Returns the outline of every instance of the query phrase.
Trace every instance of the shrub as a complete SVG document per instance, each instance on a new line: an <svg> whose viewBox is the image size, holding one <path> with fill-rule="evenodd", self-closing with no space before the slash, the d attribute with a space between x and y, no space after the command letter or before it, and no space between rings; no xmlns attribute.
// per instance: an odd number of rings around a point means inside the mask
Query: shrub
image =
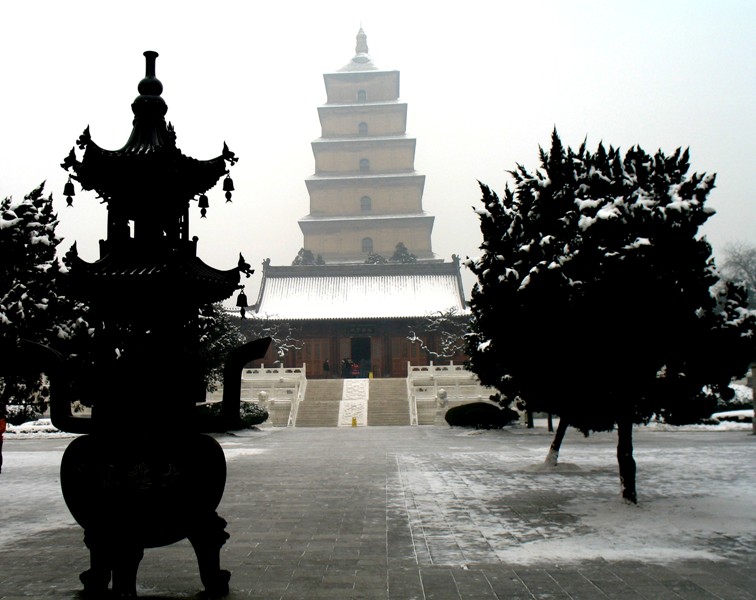
<svg viewBox="0 0 756 600"><path fill-rule="evenodd" d="M500 429L520 419L517 411L507 408L500 408L492 404L484 402L476 402L453 407L446 412L445 419L450 426L465 427L479 429Z"/></svg>
<svg viewBox="0 0 756 600"><path fill-rule="evenodd" d="M269 413L266 408L254 403L246 402L242 402L240 412L240 416L245 428L249 428L255 425L263 423L268 419Z"/></svg>
<svg viewBox="0 0 756 600"><path fill-rule="evenodd" d="M21 404L19 405L8 405L6 409L7 419L7 423L15 426L19 426L27 422L34 421L40 418L42 414L35 405L29 404Z"/></svg>
<svg viewBox="0 0 756 600"><path fill-rule="evenodd" d="M266 421L269 416L267 409L257 404L248 402L242 402L240 409L240 421L243 429L250 428ZM221 419L222 402L210 402L199 405L197 408L200 419L209 421Z"/></svg>

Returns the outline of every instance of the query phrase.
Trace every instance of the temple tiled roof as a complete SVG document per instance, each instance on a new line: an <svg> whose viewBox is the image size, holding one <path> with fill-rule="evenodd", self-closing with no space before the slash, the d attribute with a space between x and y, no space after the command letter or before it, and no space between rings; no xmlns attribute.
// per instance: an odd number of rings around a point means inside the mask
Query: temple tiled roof
<svg viewBox="0 0 756 600"><path fill-rule="evenodd" d="M467 312L457 261L448 263L430 263L371 265L345 265L265 267L256 309L257 315L267 318L286 320L307 320L413 318L453 309L459 313Z"/></svg>

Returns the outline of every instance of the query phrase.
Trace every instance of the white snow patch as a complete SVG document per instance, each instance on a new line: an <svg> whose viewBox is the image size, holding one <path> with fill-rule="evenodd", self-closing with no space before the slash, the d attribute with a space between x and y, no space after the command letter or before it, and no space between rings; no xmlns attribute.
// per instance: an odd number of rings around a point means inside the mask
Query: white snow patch
<svg viewBox="0 0 756 600"><path fill-rule="evenodd" d="M234 443L224 443L223 446L225 456L227 461L231 461L243 457L261 454L266 452L266 450L261 448L239 447L233 447Z"/></svg>
<svg viewBox="0 0 756 600"><path fill-rule="evenodd" d="M751 475L751 466L740 445L713 445L702 439L701 446L665 447L663 452L652 443L635 451L640 499L638 506L624 503L620 497L615 452L616 436L599 434L607 444L584 441L579 434L569 433L560 453L571 461L552 469L532 461L545 456L549 442L542 447L525 447L509 432L492 432L477 434L491 437L492 447L500 446L508 435L505 451L471 452L455 448L453 457L437 460L430 454L401 454L398 459L404 498L412 498L409 519L421 562L437 565L500 561L506 564L571 563L583 560L641 560L662 563L686 559L726 560L732 556L750 552L756 540L756 514L751 510L756 500L756 485ZM542 509L538 516L531 517L527 499L531 493L539 497ZM645 438L668 435L662 431Z"/></svg>

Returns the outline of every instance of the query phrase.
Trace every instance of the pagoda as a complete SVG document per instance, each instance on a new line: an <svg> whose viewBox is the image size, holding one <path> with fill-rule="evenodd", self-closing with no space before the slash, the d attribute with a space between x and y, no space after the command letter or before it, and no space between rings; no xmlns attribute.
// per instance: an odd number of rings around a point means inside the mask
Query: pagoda
<svg viewBox="0 0 756 600"><path fill-rule="evenodd" d="M360 27L353 57L346 65L334 72L324 73L327 101L318 110L321 127L321 137L312 142L316 173L306 179L310 202L310 213L298 221L304 237L304 248L322 257L327 264L364 263L371 253L389 258L401 242L421 261L438 260L432 252L431 237L435 217L423 210L422 201L425 177L414 169L416 139L406 135L407 103L399 100L400 71L379 69L368 52L367 36Z"/></svg>

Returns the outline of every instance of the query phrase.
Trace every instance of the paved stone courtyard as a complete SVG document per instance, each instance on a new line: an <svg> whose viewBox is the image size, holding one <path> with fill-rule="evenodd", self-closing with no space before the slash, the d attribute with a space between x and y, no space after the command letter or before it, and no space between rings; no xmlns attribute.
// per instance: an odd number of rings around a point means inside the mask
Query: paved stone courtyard
<svg viewBox="0 0 756 600"><path fill-rule="evenodd" d="M518 429L499 432L470 432L442 427L369 427L266 430L219 437L227 456L230 476L219 512L227 521L231 538L222 551L222 566L232 571L230 599L374 599L389 600L506 599L756 599L756 485L753 478L756 438L746 432L675 432L643 431L636 434L640 505L625 505L618 497L614 435L603 434L585 438L575 432L568 434L557 473L540 468L551 438L547 431ZM58 460L69 439L5 440L5 465L0 481L0 598L80 598L78 574L89 566L81 532L56 494ZM183 542L169 547L147 550L138 574L140 598L201 598L199 577L190 544Z"/></svg>

